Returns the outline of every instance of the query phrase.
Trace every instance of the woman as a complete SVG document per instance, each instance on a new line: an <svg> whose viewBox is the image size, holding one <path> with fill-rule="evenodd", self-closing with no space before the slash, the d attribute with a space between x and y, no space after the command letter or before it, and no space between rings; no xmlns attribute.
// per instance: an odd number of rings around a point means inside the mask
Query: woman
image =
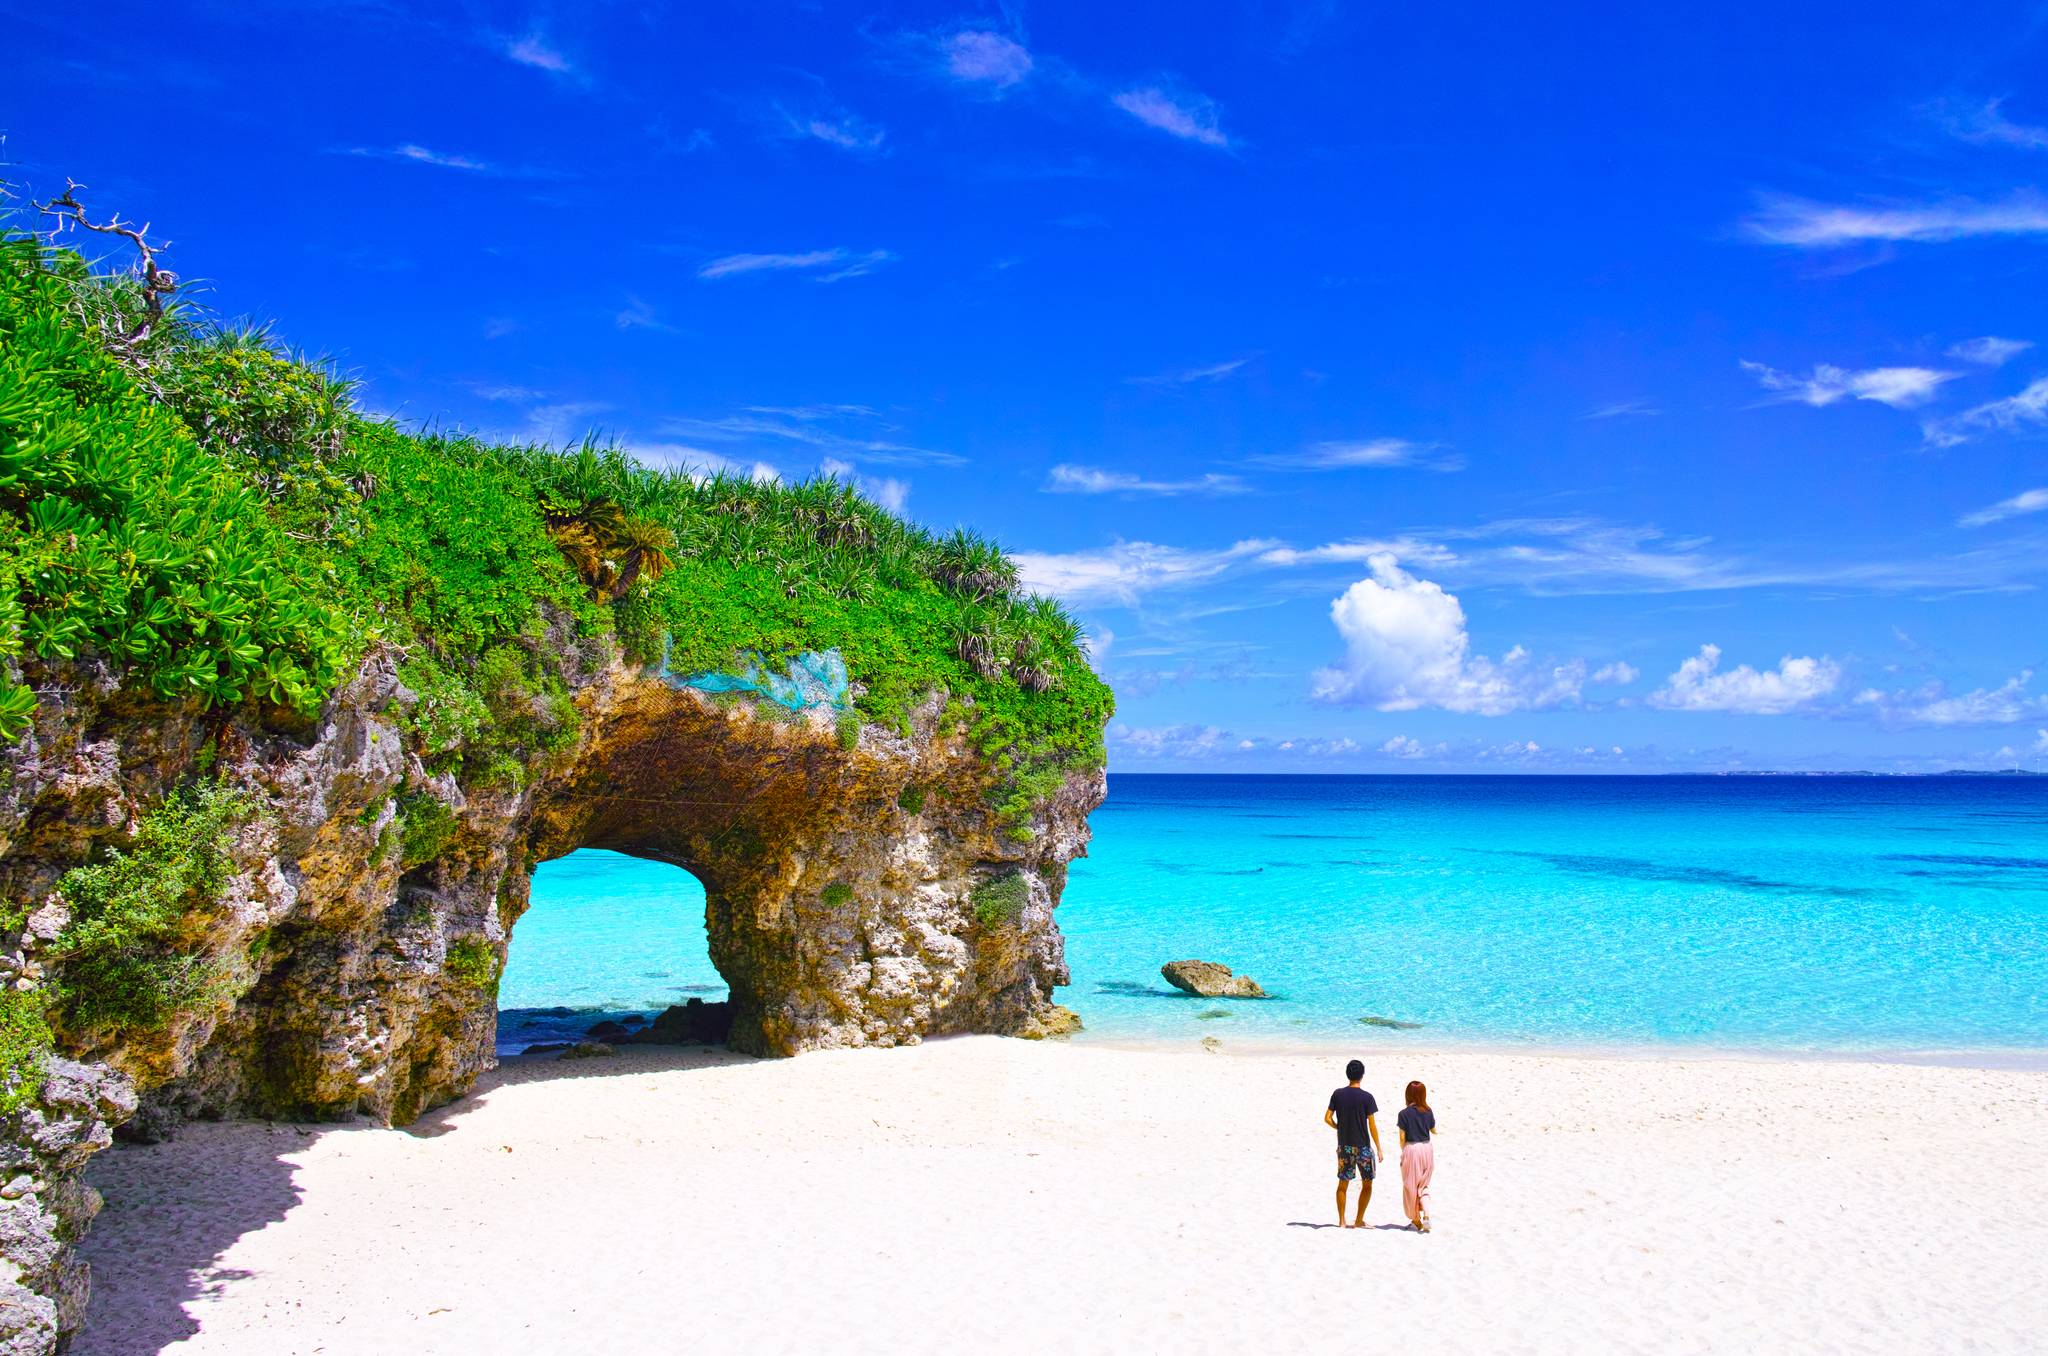
<svg viewBox="0 0 2048 1356"><path fill-rule="evenodd" d="M1412 1227L1419 1232L1430 1232L1428 1202L1434 1163L1432 1137L1436 1130L1435 1117L1427 1102L1426 1086L1420 1081L1411 1081L1406 1088L1406 1104L1397 1116L1401 1150L1401 1166L1405 1211Z"/></svg>

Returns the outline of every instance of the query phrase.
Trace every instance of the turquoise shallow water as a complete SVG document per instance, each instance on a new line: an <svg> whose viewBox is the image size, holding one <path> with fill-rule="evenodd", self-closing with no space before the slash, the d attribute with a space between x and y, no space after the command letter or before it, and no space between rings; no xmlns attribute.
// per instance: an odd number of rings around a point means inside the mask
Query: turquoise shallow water
<svg viewBox="0 0 2048 1356"><path fill-rule="evenodd" d="M1323 1041L1359 1036L1365 1014L1423 1023L1422 1031L1374 1038L1581 1046L1667 1044L1794 1051L1890 1052L2048 1049L2048 779L1913 778L1153 777L1114 775L1088 860L1075 863L1060 917L1074 983L1059 993L1097 1039ZM704 944L702 892L684 872L606 853L584 852L540 867L502 989L508 1050L589 1022L589 1011L650 1011L691 994L723 994ZM1218 1003L1181 997L1157 976L1162 961L1191 956L1222 961L1257 977L1275 1001Z"/></svg>

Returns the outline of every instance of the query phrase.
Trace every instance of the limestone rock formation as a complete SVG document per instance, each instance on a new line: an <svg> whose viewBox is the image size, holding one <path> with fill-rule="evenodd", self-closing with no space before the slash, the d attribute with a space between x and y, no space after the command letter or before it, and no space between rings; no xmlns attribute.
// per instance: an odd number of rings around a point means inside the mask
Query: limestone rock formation
<svg viewBox="0 0 2048 1356"><path fill-rule="evenodd" d="M399 680L394 654L374 652L314 722L248 707L209 712L160 700L97 667L71 666L31 674L41 699L34 730L0 759L0 899L28 902L26 918L0 937L0 984L41 980L68 913L56 883L66 870L128 841L144 812L201 767L263 807L227 844L233 869L205 926L203 957L224 978L216 1002L178 1013L156 1031L66 1029L41 1100L0 1127L0 1353L45 1351L79 1320L86 1278L67 1250L97 1206L76 1173L124 1118L141 1139L170 1134L182 1118L242 1115L403 1122L462 1095L495 1062L496 984L537 863L591 845L680 865L704 883L711 957L730 987L730 1044L767 1057L826 1047L906 1044L941 1033L1057 1034L1070 1024L1051 992L1069 980L1053 910L1106 786L1100 772L1074 773L1020 826L992 809L998 774L930 701L900 730L843 727L830 712L789 714L684 687L622 662L609 646L555 637L581 719L577 746L520 777L480 788L428 773L400 733L415 696ZM428 861L406 863L402 819L422 786L453 816L454 829ZM975 905L976 889L1000 878L1015 906L994 917Z"/></svg>
<svg viewBox="0 0 2048 1356"><path fill-rule="evenodd" d="M1181 991L1201 997L1263 999L1269 996L1250 976L1234 975L1229 967L1213 962L1192 959L1169 962L1161 967L1161 976Z"/></svg>

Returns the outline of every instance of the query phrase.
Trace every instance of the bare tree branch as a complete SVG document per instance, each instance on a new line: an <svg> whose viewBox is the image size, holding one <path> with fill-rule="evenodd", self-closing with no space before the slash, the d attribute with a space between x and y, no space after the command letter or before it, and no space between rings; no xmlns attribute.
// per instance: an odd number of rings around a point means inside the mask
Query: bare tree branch
<svg viewBox="0 0 2048 1356"><path fill-rule="evenodd" d="M64 194L49 202L31 203L41 214L57 219L49 232L53 244L66 229L81 229L119 237L132 243L139 253L138 273L144 306L143 316L115 339L120 346L132 350L142 344L165 316L165 299L176 293L180 284L175 274L158 266L157 253L169 247L169 241L152 247L146 238L150 227L147 222L137 226L114 215L104 223L91 222L76 194L87 186L68 178Z"/></svg>

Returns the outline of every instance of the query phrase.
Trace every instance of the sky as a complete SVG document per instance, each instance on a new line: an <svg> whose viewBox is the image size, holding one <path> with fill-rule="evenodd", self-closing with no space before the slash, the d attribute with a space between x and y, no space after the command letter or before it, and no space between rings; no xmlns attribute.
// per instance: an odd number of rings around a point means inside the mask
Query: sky
<svg viewBox="0 0 2048 1356"><path fill-rule="evenodd" d="M519 439L611 438L654 465L842 478L936 531L972 524L1014 551L1030 584L1069 603L1119 701L1109 738L1112 771L1537 772L2048 766L2048 6L2039 3L1632 5L1294 3L863 7L752 3L498 5L0 4L0 130L17 192L45 196L77 178L91 207L147 221L218 313L252 319L355 376L367 409Z"/></svg>

